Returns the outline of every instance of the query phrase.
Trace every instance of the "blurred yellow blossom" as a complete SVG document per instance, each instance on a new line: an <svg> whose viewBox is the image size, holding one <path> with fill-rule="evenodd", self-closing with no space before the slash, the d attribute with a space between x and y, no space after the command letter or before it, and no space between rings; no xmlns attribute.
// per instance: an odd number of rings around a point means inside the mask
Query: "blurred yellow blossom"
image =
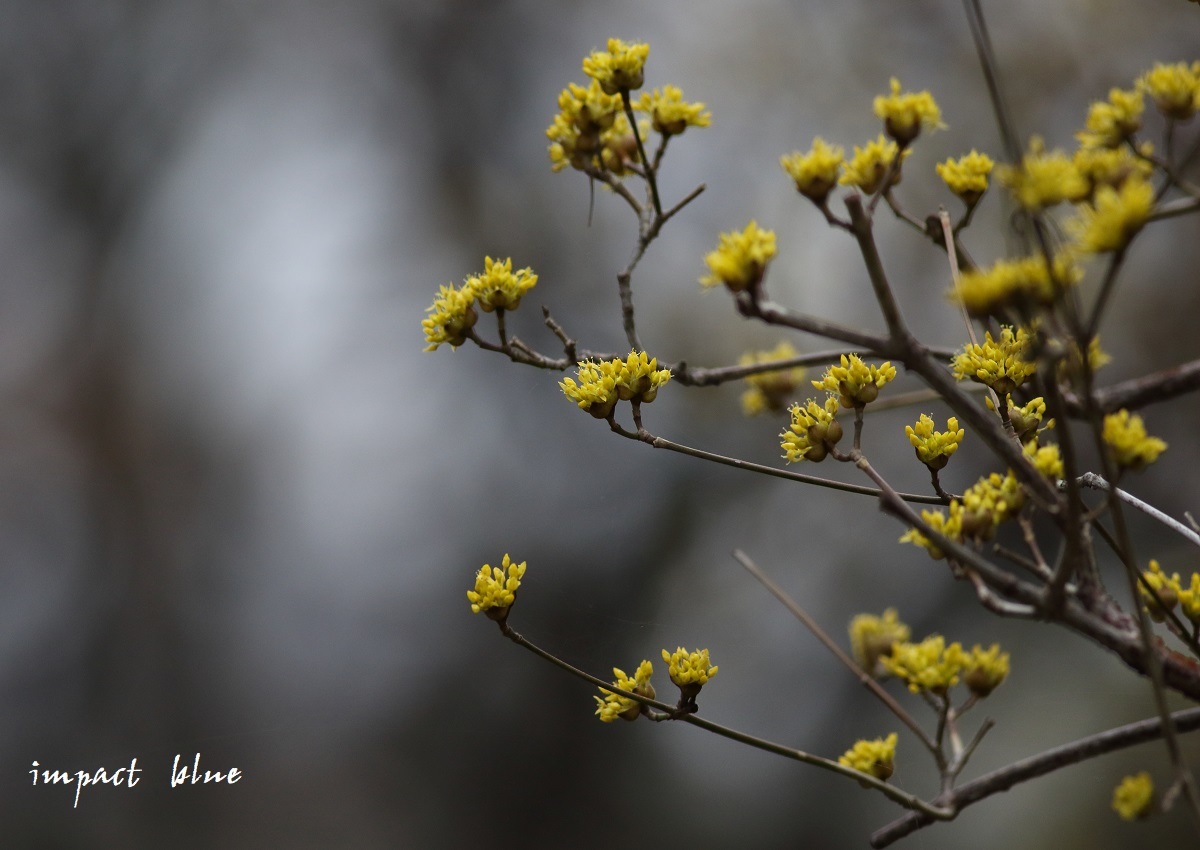
<svg viewBox="0 0 1200 850"><path fill-rule="evenodd" d="M1114 88L1110 90L1108 101L1102 102L1094 102L1089 109L1084 130L1076 134L1077 138L1083 146L1114 148L1120 145L1140 129L1142 112L1144 107L1142 93L1139 89L1129 90Z"/></svg>
<svg viewBox="0 0 1200 850"><path fill-rule="evenodd" d="M970 206L978 202L988 187L988 180L994 167L994 162L990 157L974 150L956 160L950 159L936 165L936 171L951 191Z"/></svg>
<svg viewBox="0 0 1200 850"><path fill-rule="evenodd" d="M891 655L880 658L884 667L903 681L913 693L927 692L937 695L943 695L958 682L967 660L961 644L955 642L947 646L943 637L939 635L933 635L918 643L903 642L896 644Z"/></svg>
<svg viewBox="0 0 1200 850"><path fill-rule="evenodd" d="M754 416L768 411L777 412L782 410L805 376L806 371L803 367L795 366L788 368L748 375L744 379L749 388L742 394L741 401L743 412L748 416ZM785 360L796 357L799 353L789 342L784 341L771 350L744 354L739 361L739 365L750 365Z"/></svg>
<svg viewBox="0 0 1200 850"><path fill-rule="evenodd" d="M689 126L704 127L710 126L712 114L705 110L705 104L684 102L682 98L682 92L677 86L667 85L660 90L656 88L651 92L644 92L636 104L637 108L651 116L653 129L665 136L682 134Z"/></svg>
<svg viewBox="0 0 1200 850"><path fill-rule="evenodd" d="M1035 137L1031 140L1029 150L1017 166L1003 165L997 168L998 177L1022 207L1034 211L1053 206L1065 201L1077 201L1087 196L1090 190L1089 182L1079 172L1071 158L1061 151L1046 152L1041 137Z"/></svg>
<svg viewBox="0 0 1200 850"><path fill-rule="evenodd" d="M812 149L807 152L796 151L781 157L780 164L785 171L793 180L798 191L819 205L824 203L830 191L837 185L844 159L844 149L839 146L831 146L818 136L813 141Z"/></svg>
<svg viewBox="0 0 1200 850"><path fill-rule="evenodd" d="M649 45L642 43L628 43L616 38L609 38L606 51L595 51L583 60L582 68L583 72L597 81L605 93L612 95L640 88L644 80L644 67L649 51Z"/></svg>
<svg viewBox="0 0 1200 850"><path fill-rule="evenodd" d="M767 265L776 253L776 237L774 231L761 229L752 219L742 232L734 231L720 234L718 248L706 255L705 262L710 270L710 274L700 279L701 284L708 287L724 284L733 292L741 292L758 284L762 279Z"/></svg>
<svg viewBox="0 0 1200 850"><path fill-rule="evenodd" d="M1147 435L1141 416L1122 409L1114 413L1105 416L1102 431L1102 438L1117 465L1124 468L1139 470L1154 462L1168 446L1161 439Z"/></svg>
<svg viewBox="0 0 1200 850"><path fill-rule="evenodd" d="M854 156L847 165L839 181L841 185L855 186L864 193L870 195L889 189L899 183L901 178L901 170L898 163L893 170L887 186L881 188L885 176L898 156L901 163L911 152L911 148L905 148L902 152L896 142L880 134L876 139L869 142L863 147L854 146Z"/></svg>
<svg viewBox="0 0 1200 850"><path fill-rule="evenodd" d="M881 616L866 614L859 614L852 618L849 628L852 653L860 668L873 677L878 671L880 658L890 654L895 643L907 641L911 633L909 627L901 621L895 608L887 608Z"/></svg>
<svg viewBox="0 0 1200 850"><path fill-rule="evenodd" d="M884 121L886 133L904 147L915 140L923 129L933 130L946 127L941 121L941 112L933 97L927 90L919 92L902 92L900 82L893 77L890 81L890 94L886 96L877 96L874 100L873 106L876 116Z"/></svg>
<svg viewBox="0 0 1200 850"><path fill-rule="evenodd" d="M469 283L461 288L455 288L453 284L439 287L439 293L433 303L426 311L431 314L421 321L428 344L424 351L435 351L439 345L445 343L457 348L466 341L468 333L477 320L477 314L473 307L476 295Z"/></svg>
<svg viewBox="0 0 1200 850"><path fill-rule="evenodd" d="M1132 821L1147 817L1153 812L1154 800L1154 784L1148 772L1142 771L1137 774L1124 777L1114 791L1112 802L1112 807L1122 820Z"/></svg>
<svg viewBox="0 0 1200 850"><path fill-rule="evenodd" d="M840 764L885 782L893 775L895 751L899 736L895 733L891 733L885 739L859 740L837 760Z"/></svg>

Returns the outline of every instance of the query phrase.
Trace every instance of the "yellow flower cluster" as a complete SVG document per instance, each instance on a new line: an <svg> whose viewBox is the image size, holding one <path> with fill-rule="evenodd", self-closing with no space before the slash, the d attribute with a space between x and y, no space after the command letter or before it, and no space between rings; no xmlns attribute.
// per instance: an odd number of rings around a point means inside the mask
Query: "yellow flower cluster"
<svg viewBox="0 0 1200 850"><path fill-rule="evenodd" d="M1001 328L1000 340L994 340L990 332L986 332L984 344L967 343L964 350L953 358L952 368L957 380L971 379L988 386L1002 397L1013 391L1036 372L1036 364L1028 360L1031 340L1027 332L1021 327L1015 331L1007 325Z"/></svg>
<svg viewBox="0 0 1200 850"><path fill-rule="evenodd" d="M511 258L506 258L503 262L495 261L490 257L485 257L485 270L481 275L469 277L464 288L472 289L480 307L486 312L491 312L496 309L513 310L517 308L523 295L536 284L538 277L529 267L513 272Z"/></svg>
<svg viewBox="0 0 1200 850"><path fill-rule="evenodd" d="M668 670L671 681L678 687L684 700L691 700L710 679L717 674L719 668L710 664L709 652L707 648L690 652L681 646L673 653L665 649L661 651L662 658L669 666Z"/></svg>
<svg viewBox="0 0 1200 850"><path fill-rule="evenodd" d="M1031 461L1037 470L1043 475L1052 480L1057 481L1063 477L1064 467L1059 448L1056 444L1051 444L1040 446L1034 438L1024 444L1024 453Z"/></svg>
<svg viewBox="0 0 1200 850"><path fill-rule="evenodd" d="M1043 398L1039 397L1032 399L1024 405L1018 406L1014 404L1010 394L1007 398L1007 408L1010 421L1013 426L1015 434L1023 443L1035 436L1042 427L1046 406ZM1052 428L1054 424L1054 419L1046 420L1045 427ZM991 403L989 398L988 403L990 408Z"/></svg>
<svg viewBox="0 0 1200 850"><path fill-rule="evenodd" d="M945 127L941 120L941 112L932 95L927 91L916 92L902 92L900 82L893 77L890 81L890 94L886 96L881 95L876 97L873 104L875 115L884 121L885 129L888 135L902 146L906 146L916 139L922 129L941 129Z"/></svg>
<svg viewBox="0 0 1200 850"><path fill-rule="evenodd" d="M970 153L956 160L950 159L936 165L936 171L952 192L970 206L978 202L988 187L988 180L994 167L994 162L990 157L973 149Z"/></svg>
<svg viewBox="0 0 1200 850"><path fill-rule="evenodd" d="M1094 102L1089 109L1084 130L1075 135L1084 147L1095 147L1116 148L1135 134L1141 126L1141 117L1144 107L1142 91L1138 89L1128 90L1112 88L1107 102Z"/></svg>
<svg viewBox="0 0 1200 850"><path fill-rule="evenodd" d="M1148 141L1138 145L1136 155L1128 145L1117 148L1077 148L1073 158L1073 164L1080 175L1088 181L1089 187L1088 197L1093 199L1096 189L1104 185L1118 190L1128 179L1149 180L1155 167L1149 157L1153 154L1154 146Z"/></svg>
<svg viewBox="0 0 1200 850"><path fill-rule="evenodd" d="M797 191L819 205L824 204L831 190L837 185L844 159L843 147L830 145L818 136L813 142L811 150L807 152L796 151L781 157L780 164L785 171L794 181Z"/></svg>
<svg viewBox="0 0 1200 850"><path fill-rule="evenodd" d="M775 412L783 410L788 400L805 377L806 369L797 366L789 368L749 375L744 379L748 386L741 398L742 411L748 416L754 416L768 411ZM750 365L790 359L797 356L798 352L790 343L784 341L772 350L747 353L740 358L739 365Z"/></svg>
<svg viewBox="0 0 1200 850"><path fill-rule="evenodd" d="M464 343L471 328L476 324L478 316L474 308L476 301L485 312L501 309L511 310L517 308L523 295L536 284L538 278L529 267L513 272L511 258L500 261L485 256L485 270L482 274L468 276L461 288L455 288L453 284L442 286L432 305L425 311L431 314L421 321L428 344L424 351L433 351L442 343L457 347Z"/></svg>
<svg viewBox="0 0 1200 850"><path fill-rule="evenodd" d="M939 635L933 635L918 643L903 642L895 644L891 654L880 659L885 669L902 680L913 693L925 692L943 696L957 683L965 665L967 656L960 643L955 642L947 646L943 637Z"/></svg>
<svg viewBox="0 0 1200 850"><path fill-rule="evenodd" d="M761 229L752 219L742 232L734 231L720 234L718 248L706 255L705 262L710 270L710 274L700 279L701 284L708 287L724 284L733 293L744 291L761 282L767 265L776 253L776 237L774 231Z"/></svg>
<svg viewBox="0 0 1200 850"><path fill-rule="evenodd" d="M854 156L846 165L843 173L839 180L839 184L856 187L864 193L870 195L889 189L898 184L901 178L901 170L898 165L894 170L887 186L882 185L885 176L898 156L901 163L911 154L911 149L906 147L902 151L896 142L880 134L876 139L869 142L864 147L854 146Z"/></svg>
<svg viewBox="0 0 1200 850"><path fill-rule="evenodd" d="M871 676L876 675L880 658L890 654L894 644L907 641L911 633L910 628L899 619L896 609L890 607L880 616L865 614L858 614L850 621L849 632L852 653L860 668Z"/></svg>
<svg viewBox="0 0 1200 850"><path fill-rule="evenodd" d="M476 322L478 315L473 307L475 296L474 291L467 285L456 289L453 284L439 287L438 295L431 306L425 311L431 314L422 320L422 325L428 345L423 350L432 351L445 342L455 348L461 345L467 340L467 334Z"/></svg>
<svg viewBox="0 0 1200 850"><path fill-rule="evenodd" d="M1112 807L1122 820L1132 821L1147 817L1153 812L1154 802L1154 784L1148 772L1142 771L1137 774L1124 777L1114 791L1112 802Z"/></svg>
<svg viewBox="0 0 1200 850"><path fill-rule="evenodd" d="M1152 618L1160 622L1166 618L1166 614L1178 605L1181 611L1193 625L1200 625L1200 573L1192 573L1189 584L1185 587L1178 573L1166 574L1161 568L1157 560L1150 560L1149 569L1143 572L1144 583L1138 585L1142 600Z"/></svg>
<svg viewBox="0 0 1200 850"><path fill-rule="evenodd" d="M891 733L885 739L859 740L837 760L839 764L866 774L882 781L886 781L893 775L895 753L898 737L897 733Z"/></svg>
<svg viewBox="0 0 1200 850"><path fill-rule="evenodd" d="M483 565L477 574L474 589L466 592L473 613L484 613L492 619L502 620L506 616L515 599L515 593L521 584L521 580L526 570L526 562L514 563L506 552L500 567L493 567L487 564Z"/></svg>
<svg viewBox="0 0 1200 850"><path fill-rule="evenodd" d="M1034 137L1031 141L1030 148L1017 166L1002 165L997 170L998 177L1024 209L1034 211L1054 206L1064 201L1078 201L1087 196L1090 190L1089 183L1079 172L1071 158L1061 151L1046 152L1041 137Z"/></svg>
<svg viewBox="0 0 1200 850"><path fill-rule="evenodd" d="M857 354L840 356L840 365L829 367L820 380L811 382L814 388L837 394L841 405L848 409L861 408L877 398L880 389L896 377L897 371L889 361L878 366L866 364Z"/></svg>
<svg viewBox="0 0 1200 850"><path fill-rule="evenodd" d="M619 399L648 403L655 399L659 388L671 379L670 369L657 369L657 358L651 358L644 352L631 351L624 361L618 358L607 361L580 361L577 365L577 380L567 377L559 385L566 397L596 418L608 418Z"/></svg>
<svg viewBox="0 0 1200 850"><path fill-rule="evenodd" d="M1138 81L1139 90L1149 95L1159 112L1171 119L1178 121L1186 121L1200 108L1200 61L1190 64L1180 62L1173 65L1156 64L1154 68L1144 74Z"/></svg>
<svg viewBox="0 0 1200 850"><path fill-rule="evenodd" d="M781 447L788 464L805 460L821 462L843 437L843 428L835 419L839 406L838 397L830 394L822 406L810 398L804 405L796 404L790 408L791 422L788 428L781 432Z"/></svg>
<svg viewBox="0 0 1200 850"><path fill-rule="evenodd" d="M1118 189L1104 184L1095 189L1091 203L1079 205L1077 218L1071 220L1068 225L1074 235L1078 249L1087 253L1117 252L1123 250L1147 222L1154 208L1155 189L1147 179L1131 178L1124 181Z"/></svg>
<svg viewBox="0 0 1200 850"><path fill-rule="evenodd" d="M1002 652L998 644L992 644L986 651L979 645L974 646L964 662L962 679L972 694L978 698L985 698L1006 679L1010 671L1010 658L1008 652Z"/></svg>
<svg viewBox="0 0 1200 850"><path fill-rule="evenodd" d="M1154 462L1167 447L1166 443L1161 439L1147 435L1141 416L1122 409L1106 416L1103 423L1102 438L1116 464L1125 469L1139 470Z"/></svg>
<svg viewBox="0 0 1200 850"><path fill-rule="evenodd" d="M636 157L636 146L631 150L629 144L632 140L630 125L624 113L621 97L604 93L597 81L593 80L587 88L572 83L560 93L558 103L560 111L545 132L551 142L549 152L553 171L560 171L568 165L578 170L607 170L617 174L624 173L626 161Z"/></svg>
<svg viewBox="0 0 1200 850"><path fill-rule="evenodd" d="M651 92L644 92L635 105L637 109L650 115L653 128L663 136L681 135L689 126L706 127L711 124L711 113L707 112L703 103L687 103L682 98L682 92L677 86L667 85L661 90L655 89Z"/></svg>
<svg viewBox="0 0 1200 850"><path fill-rule="evenodd" d="M644 80L644 67L649 51L649 45L642 43L628 43L616 38L609 38L607 44L607 51L594 51L582 61L582 69L584 73L598 82L605 94L614 95L640 88Z"/></svg>
<svg viewBox="0 0 1200 850"><path fill-rule="evenodd" d="M603 697L595 696L597 707L595 713L602 722L610 723L619 718L629 721L636 720L641 713L641 703L601 687ZM619 668L613 668L614 679L613 686L651 699L655 698L655 691L650 681L653 671L651 661L643 660L632 678Z"/></svg>
<svg viewBox="0 0 1200 850"><path fill-rule="evenodd" d="M1053 273L1041 254L1013 260L1000 260L988 269L976 268L965 271L960 277L958 286L950 292L951 298L959 303L974 317L1003 316L1009 309L1024 310L1033 305L1048 306L1054 303L1068 287L1075 285L1082 279L1082 270L1065 254L1055 257Z"/></svg>
<svg viewBox="0 0 1200 850"><path fill-rule="evenodd" d="M957 450L965 435L965 430L959 428L957 417L950 417L947 422L947 432L936 432L934 419L922 413L918 422L913 425L905 426L905 431L920 461L932 470L936 471L945 467L951 457Z"/></svg>
<svg viewBox="0 0 1200 850"><path fill-rule="evenodd" d="M1003 476L995 472L981 478L964 492L960 500L962 507L962 536L967 539L980 540L989 539L998 525L1018 513L1025 502L1024 492L1013 472L1009 471Z"/></svg>
<svg viewBox="0 0 1200 850"><path fill-rule="evenodd" d="M921 510L922 519L936 532L953 541L982 541L990 538L998 525L1018 513L1024 503L1025 495L1015 476L1010 471L1004 476L994 473L980 479L963 493L962 498L952 500L947 509ZM912 528L900 537L900 542L907 542L925 549L936 561L946 556L933 540L916 528Z"/></svg>

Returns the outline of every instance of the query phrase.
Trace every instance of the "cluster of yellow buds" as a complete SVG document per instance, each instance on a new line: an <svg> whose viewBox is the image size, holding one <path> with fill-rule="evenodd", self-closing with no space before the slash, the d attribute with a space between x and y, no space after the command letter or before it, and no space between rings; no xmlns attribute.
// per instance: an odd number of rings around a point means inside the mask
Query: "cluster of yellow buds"
<svg viewBox="0 0 1200 850"><path fill-rule="evenodd" d="M558 384L566 397L596 418L608 418L619 400L649 403L655 399L659 388L671 379L670 369L657 369L657 358L651 358L644 352L631 351L627 358L604 361L582 361L577 364L577 381L568 377Z"/></svg>
<svg viewBox="0 0 1200 850"><path fill-rule="evenodd" d="M839 365L829 367L820 380L811 382L814 388L836 394L842 406L847 409L860 409L876 399L881 388L896 377L898 371L887 361L878 366L872 364L868 365L857 354L841 355Z"/></svg>
<svg viewBox="0 0 1200 850"><path fill-rule="evenodd" d="M456 348L464 343L477 320L476 303L485 312L517 309L525 293L537 283L538 277L529 267L513 271L511 257L503 261L485 257L485 270L481 274L468 276L460 289L452 284L440 287L438 296L427 310L429 314L422 323L428 345L425 350L432 351L444 343Z"/></svg>

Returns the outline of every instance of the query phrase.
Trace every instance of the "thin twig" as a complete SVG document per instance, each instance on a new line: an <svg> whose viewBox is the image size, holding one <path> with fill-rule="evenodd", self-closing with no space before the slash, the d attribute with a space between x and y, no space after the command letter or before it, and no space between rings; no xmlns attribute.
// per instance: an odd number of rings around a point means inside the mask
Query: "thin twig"
<svg viewBox="0 0 1200 850"><path fill-rule="evenodd" d="M866 671L861 668L820 626L806 611L802 608L747 555L739 549L732 553L733 558L742 566L799 620L818 640L828 650L878 699L906 726L917 735L931 753L938 755L937 745L927 734L916 720Z"/></svg>
<svg viewBox="0 0 1200 850"><path fill-rule="evenodd" d="M1200 546L1200 534L1151 505L1134 496L1126 491L1119 488L1115 488L1103 477L1094 473L1089 472L1081 475L1077 480L1079 485L1104 492L1114 492L1118 498L1176 532L1195 545ZM1065 487L1067 483L1061 482L1059 487Z"/></svg>

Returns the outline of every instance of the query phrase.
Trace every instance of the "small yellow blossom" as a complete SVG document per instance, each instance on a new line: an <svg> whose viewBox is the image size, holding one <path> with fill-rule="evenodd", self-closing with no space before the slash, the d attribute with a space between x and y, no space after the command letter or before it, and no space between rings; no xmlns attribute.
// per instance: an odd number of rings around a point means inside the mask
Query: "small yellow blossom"
<svg viewBox="0 0 1200 850"><path fill-rule="evenodd" d="M890 733L886 739L862 740L857 741L852 748L839 757L838 763L885 782L893 775L895 753L898 737L897 733Z"/></svg>
<svg viewBox="0 0 1200 850"><path fill-rule="evenodd" d="M1154 799L1154 784L1148 772L1142 771L1137 774L1124 777L1114 791L1112 802L1112 807L1122 820L1132 821L1144 818L1153 813Z"/></svg>
<svg viewBox="0 0 1200 850"><path fill-rule="evenodd" d="M952 192L970 206L978 202L988 187L988 180L994 167L994 162L990 157L973 149L970 153L956 160L950 159L936 165L936 171Z"/></svg>
<svg viewBox="0 0 1200 850"><path fill-rule="evenodd" d="M1090 190L1089 182L1079 172L1071 158L1061 151L1046 152L1041 137L1034 137L1020 164L1015 166L1001 165L997 170L998 177L1023 208L1034 211L1054 206L1064 201L1077 201L1087 196Z"/></svg>
<svg viewBox="0 0 1200 850"><path fill-rule="evenodd" d="M1179 575L1175 573L1168 576L1161 568L1157 560L1151 559L1148 570L1142 572L1144 583L1139 583L1140 597L1148 612L1154 620L1160 622L1166 619L1166 613L1174 609L1181 599L1182 586Z"/></svg>
<svg viewBox="0 0 1200 850"><path fill-rule="evenodd" d="M1061 479L1064 473L1063 463L1058 445L1054 444L1039 446L1036 440L1030 440L1024 444L1024 453L1031 461L1041 474L1054 481Z"/></svg>
<svg viewBox="0 0 1200 850"><path fill-rule="evenodd" d="M999 644L992 644L986 651L976 644L966 658L964 665L963 680L972 694L979 698L986 697L1005 680L1010 670L1009 653L1000 651Z"/></svg>
<svg viewBox="0 0 1200 850"><path fill-rule="evenodd" d="M507 553L503 557L501 566L494 568L487 564L483 565L477 574L474 589L466 592L473 613L485 613L490 619L503 620L508 614L508 610L514 602L516 593L526 570L526 562L513 563Z"/></svg>
<svg viewBox="0 0 1200 850"><path fill-rule="evenodd" d="M955 499L948 507L947 512L940 509L921 511L921 517L932 530L953 541L961 541L963 514L962 503ZM925 549L934 560L945 559L945 554L934 541L916 527L910 529L899 538L899 542L907 542Z"/></svg>
<svg viewBox="0 0 1200 850"><path fill-rule="evenodd" d="M934 419L922 413L918 422L913 425L905 426L905 431L920 461L934 471L944 468L952 455L956 452L965 435L965 430L959 428L957 417L950 417L947 422L947 432L936 432Z"/></svg>
<svg viewBox="0 0 1200 850"><path fill-rule="evenodd" d="M623 129L628 133L628 122L623 117L621 97L604 93L596 81L592 80L587 88L572 83L560 93L558 102L560 111L545 132L551 142L549 150L553 171L559 171L569 165L578 170L602 167L601 150Z"/></svg>
<svg viewBox="0 0 1200 850"><path fill-rule="evenodd" d="M894 77L890 81L890 96L876 96L873 105L875 115L884 121L886 134L905 147L918 137L922 129L944 129L945 125L941 121L940 109L932 96L927 90L915 93L909 92L902 93L900 82Z"/></svg>
<svg viewBox="0 0 1200 850"><path fill-rule="evenodd" d="M918 643L901 642L896 644L891 655L880 659L884 667L903 681L913 693L927 692L937 695L945 695L950 688L957 684L968 658L960 643L955 642L947 646L943 637L939 635L933 635Z"/></svg>
<svg viewBox="0 0 1200 850"><path fill-rule="evenodd" d="M617 385L623 361L598 361L585 360L577 363L577 373L578 383L572 378L566 378L558 384L566 397L596 418L606 418L611 414L619 398Z"/></svg>
<svg viewBox="0 0 1200 850"><path fill-rule="evenodd" d="M1073 163L1076 169L1088 182L1091 188L1087 197L1093 197L1097 188L1105 185L1118 190L1128 179L1150 180L1155 166L1149 157L1153 155L1154 145L1149 141L1138 144L1136 155L1127 145L1116 148L1078 148L1073 155Z"/></svg>
<svg viewBox="0 0 1200 850"><path fill-rule="evenodd" d="M656 398L658 389L670 380L671 374L668 369L657 369L657 360L642 352L631 351L626 360L616 359L605 361L580 361L577 365L577 380L567 377L559 385L566 397L596 418L608 418L619 399L650 403Z"/></svg>
<svg viewBox="0 0 1200 850"><path fill-rule="evenodd" d="M858 614L850 622L849 631L852 653L860 668L873 677L878 671L880 658L890 654L895 643L907 641L911 633L909 627L899 620L897 610L889 607L881 616Z"/></svg>
<svg viewBox="0 0 1200 850"><path fill-rule="evenodd" d="M1194 626L1200 623L1200 574L1192 573L1188 587L1184 588L1181 584L1177 593L1181 611Z"/></svg>
<svg viewBox="0 0 1200 850"><path fill-rule="evenodd" d="M1149 94L1156 107L1164 116L1179 121L1186 121L1200 108L1200 61L1189 65L1182 62L1171 65L1157 64L1143 75L1138 81L1139 90Z"/></svg>
<svg viewBox="0 0 1200 850"><path fill-rule="evenodd" d="M710 678L716 675L719 667L710 665L709 652L707 648L690 652L679 646L673 654L664 648L661 652L663 660L668 663L670 680L680 689L682 698L686 701L691 701Z"/></svg>
<svg viewBox="0 0 1200 850"><path fill-rule="evenodd" d="M1085 124L1086 129L1075 135L1083 146L1113 148L1117 147L1136 133L1141 126L1141 117L1144 106L1142 93L1139 89L1127 90L1112 88L1107 102L1095 102L1091 105Z"/></svg>
<svg viewBox="0 0 1200 850"><path fill-rule="evenodd" d="M596 696L597 708L595 713L602 722L610 723L619 718L629 721L636 720L641 713L642 704L637 701L606 689L600 688L605 697ZM643 660L632 678L619 668L613 668L614 679L613 686L651 699L655 698L655 691L650 681L653 671L651 661Z"/></svg>
<svg viewBox="0 0 1200 850"><path fill-rule="evenodd" d="M742 232L734 231L720 234L718 248L705 256L705 262L710 270L710 274L700 279L701 284L708 287L724 284L733 292L740 292L753 287L761 282L767 265L776 253L776 237L774 231L761 229L753 219Z"/></svg>
<svg viewBox="0 0 1200 850"><path fill-rule="evenodd" d="M1080 250L1089 253L1115 252L1123 250L1146 223L1154 207L1155 193L1151 183L1143 179L1127 179L1118 190L1106 185L1096 188L1092 205L1085 204L1078 206L1078 217L1067 223L1076 238L1076 244Z"/></svg>
<svg viewBox="0 0 1200 850"><path fill-rule="evenodd" d="M519 306L522 296L537 283L538 277L529 267L512 272L512 258L506 258L503 262L495 261L490 257L485 257L485 271L480 275L468 278L467 286L473 290L480 307L487 313L497 309L514 310Z"/></svg>
<svg viewBox="0 0 1200 850"><path fill-rule="evenodd" d="M644 67L649 51L649 45L642 43L628 43L616 38L610 38L607 43L607 50L594 52L584 59L582 65L583 72L597 81L606 94L613 95L640 88L644 80Z"/></svg>
<svg viewBox="0 0 1200 850"><path fill-rule="evenodd" d="M1133 414L1124 408L1115 413L1107 415L1103 421L1102 438L1118 467L1139 470L1154 462L1167 447L1166 443L1158 438L1148 436L1142 419L1138 414Z"/></svg>
<svg viewBox="0 0 1200 850"><path fill-rule="evenodd" d="M958 380L970 379L989 386L1000 396L1007 395L1036 372L1036 364L1026 359L1029 354L1031 340L1024 328L1019 328L1014 332L1010 326L1003 326L999 340L994 340L988 331L983 344L967 343L962 352L954 357L952 363L953 372Z"/></svg>
<svg viewBox="0 0 1200 850"><path fill-rule="evenodd" d="M783 369L749 375L744 379L749 388L742 394L741 401L743 412L748 416L754 416L768 411L777 412L782 410L805 376L806 371L803 367L795 366ZM772 350L747 353L739 359L740 366L787 360L799 354L790 343L784 341Z"/></svg>
<svg viewBox="0 0 1200 850"><path fill-rule="evenodd" d="M1034 398L1024 405L1019 406L1014 404L1010 394L1007 398L1007 407L1009 419L1019 440L1024 443L1031 440L1041 430L1054 427L1054 419L1045 420L1045 426L1043 424L1046 408L1044 398L1040 397ZM989 398L988 403L990 408L991 402Z"/></svg>
<svg viewBox="0 0 1200 850"><path fill-rule="evenodd" d="M646 352L631 351L622 365L616 383L619 399L648 403L655 399L659 388L671 379L670 369L657 369L657 359L648 357Z"/></svg>
<svg viewBox="0 0 1200 850"><path fill-rule="evenodd" d="M961 499L955 501L961 503L961 536L965 539L980 541L990 539L998 525L1016 515L1024 504L1024 492L1014 474L1010 470L1003 476L995 472L981 478L964 492Z"/></svg>
<svg viewBox="0 0 1200 850"><path fill-rule="evenodd" d="M790 407L791 423L780 435L785 459L790 463L806 460L820 463L843 437L843 429L835 418L839 407L838 396L829 395L822 406L810 399L803 405L797 404Z"/></svg>
<svg viewBox="0 0 1200 850"><path fill-rule="evenodd" d="M975 268L963 272L956 287L950 293L952 299L959 303L974 317L1000 316L1010 309L1019 310L1053 305L1068 287L1075 285L1082 279L1082 271L1067 254L1061 254L1054 259L1053 274L1042 255L1039 254L1014 260L999 260L989 268Z"/></svg>
<svg viewBox="0 0 1200 850"><path fill-rule="evenodd" d="M424 351L435 351L439 345L445 343L457 348L466 341L468 333L477 320L477 314L474 309L475 293L468 280L468 284L456 289L453 284L439 287L439 292L433 303L426 311L431 314L421 321L428 344Z"/></svg>
<svg viewBox="0 0 1200 850"><path fill-rule="evenodd" d="M854 146L854 155L839 180L839 184L858 187L863 193L870 195L889 189L901 181L901 168L897 164L887 186L881 189L882 182L893 162L899 157L901 164L911 152L911 148L906 148L901 151L897 143L881 134L875 139L869 142L863 147Z"/></svg>
<svg viewBox="0 0 1200 850"><path fill-rule="evenodd" d="M829 367L820 380L811 382L814 388L838 394L841 405L848 409L861 408L877 398L880 389L896 377L897 371L889 361L878 366L866 364L857 354L840 356L840 365Z"/></svg>
<svg viewBox="0 0 1200 850"><path fill-rule="evenodd" d="M644 92L635 107L651 116L653 129L664 136L678 135L684 132L689 126L706 127L711 125L711 113L705 110L705 104L684 102L682 98L682 92L677 86L667 85L661 90L655 89L651 92Z"/></svg>
<svg viewBox="0 0 1200 850"><path fill-rule="evenodd" d="M818 136L813 141L812 149L807 152L796 151L781 157L780 164L785 171L793 180L798 191L819 205L824 203L833 187L837 185L844 159L844 149L840 146L831 146Z"/></svg>

